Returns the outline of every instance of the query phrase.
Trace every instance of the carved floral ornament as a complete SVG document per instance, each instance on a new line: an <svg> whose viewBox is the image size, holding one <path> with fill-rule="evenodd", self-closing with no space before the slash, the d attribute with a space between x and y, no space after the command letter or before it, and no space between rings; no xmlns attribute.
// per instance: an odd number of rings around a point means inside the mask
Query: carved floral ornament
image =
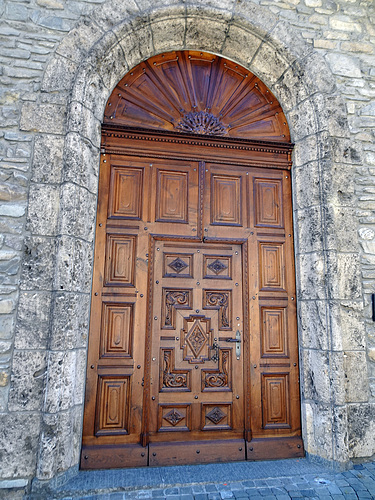
<svg viewBox="0 0 375 500"><path fill-rule="evenodd" d="M290 142L289 129L282 109L276 98L260 80L246 69L229 60L208 53L195 51L175 51L155 56L141 63L130 71L119 83L108 100L104 115L104 124L111 125L169 131L210 136L217 136L283 142Z"/></svg>

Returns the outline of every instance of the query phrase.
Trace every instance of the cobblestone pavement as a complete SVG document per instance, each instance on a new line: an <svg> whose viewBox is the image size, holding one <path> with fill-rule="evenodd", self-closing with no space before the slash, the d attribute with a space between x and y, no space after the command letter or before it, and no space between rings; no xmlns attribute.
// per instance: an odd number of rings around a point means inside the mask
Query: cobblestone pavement
<svg viewBox="0 0 375 500"><path fill-rule="evenodd" d="M151 498L155 500L159 499L178 500L219 500L229 498L246 498L268 500L282 500L304 498L324 500L325 499L375 499L375 462L354 465L351 470L338 473L326 467L312 463L305 459L273 461L198 465L194 466L149 468L108 471L81 471L77 476L47 495L33 494L28 498L33 499L47 498L52 499L118 500Z"/></svg>

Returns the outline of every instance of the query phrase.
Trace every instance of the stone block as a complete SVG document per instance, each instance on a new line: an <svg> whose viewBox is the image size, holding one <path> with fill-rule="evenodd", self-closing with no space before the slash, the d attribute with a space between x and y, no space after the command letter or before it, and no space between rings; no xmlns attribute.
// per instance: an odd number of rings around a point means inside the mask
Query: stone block
<svg viewBox="0 0 375 500"><path fill-rule="evenodd" d="M74 408L68 411L49 415L47 414L43 415L41 426L41 433L40 456L36 477L41 480L47 480L52 478L56 473L65 471L71 467L78 465L80 445L81 445L81 426L80 421L82 414L80 408Z"/></svg>
<svg viewBox="0 0 375 500"><path fill-rule="evenodd" d="M221 48L223 45L226 35L226 31L228 26L226 22L218 22L214 20L200 16L198 17L187 17L186 22L186 33L185 46L190 49L211 51L215 53L220 52Z"/></svg>
<svg viewBox="0 0 375 500"><path fill-rule="evenodd" d="M336 81L324 57L316 51L313 51L303 62L304 78L306 86L309 90L311 95L316 92L320 92L323 94L332 94L336 88Z"/></svg>
<svg viewBox="0 0 375 500"><path fill-rule="evenodd" d="M146 24L146 26L128 34L120 40L120 45L127 63L130 69L135 66L143 60L153 55L154 52L152 40L152 34L150 26ZM117 82L125 75L126 71L121 74L118 73L119 69L121 70L121 61L118 69L117 70Z"/></svg>
<svg viewBox="0 0 375 500"><path fill-rule="evenodd" d="M302 417L305 423L304 427L304 444L306 452L312 455L318 456L324 459L333 460L332 440L333 418L331 405L312 402L304 402L302 405Z"/></svg>
<svg viewBox="0 0 375 500"><path fill-rule="evenodd" d="M49 62L46 67L42 83L41 90L45 92L58 92L64 90L70 90L72 86L76 71L78 66L76 62L67 58L67 56L61 57L60 55L56 54Z"/></svg>
<svg viewBox="0 0 375 500"><path fill-rule="evenodd" d="M359 60L358 58L337 53L330 53L325 56L331 69L334 74L351 78L360 78L362 77Z"/></svg>
<svg viewBox="0 0 375 500"><path fill-rule="evenodd" d="M272 87L285 71L289 68L291 63L285 59L280 53L275 50L271 43L263 42L256 54L252 62L251 69L268 87Z"/></svg>
<svg viewBox="0 0 375 500"><path fill-rule="evenodd" d="M40 414L24 413L10 413L2 414L1 418L0 435L0 459L2 464L7 464L2 469L2 479L23 479L26 477L31 477L35 474L37 455L38 457L38 447L40 424Z"/></svg>
<svg viewBox="0 0 375 500"><path fill-rule="evenodd" d="M57 292L54 297L53 304L52 327L50 344L51 350L63 350L81 348L85 347L87 343L90 305L90 295Z"/></svg>
<svg viewBox="0 0 375 500"><path fill-rule="evenodd" d="M332 348L335 350L347 350L364 349L366 344L365 337L365 327L363 317L363 305L361 299L357 302L353 301L334 301L330 302L330 317L332 337Z"/></svg>
<svg viewBox="0 0 375 500"><path fill-rule="evenodd" d="M301 352L302 360L301 366L302 392L304 399L326 404L330 403L332 394L330 372L330 359L328 351L318 351L310 349L305 349Z"/></svg>
<svg viewBox="0 0 375 500"><path fill-rule="evenodd" d="M263 38L271 31L276 24L279 18L270 10L250 2L237 2L234 8L232 22L240 26L242 26L253 33L258 35Z"/></svg>
<svg viewBox="0 0 375 500"><path fill-rule="evenodd" d="M15 218L23 217L25 214L25 204L23 203L8 203L6 204L0 204L0 216L5 216Z"/></svg>
<svg viewBox="0 0 375 500"><path fill-rule="evenodd" d="M289 111L295 107L298 104L306 99L309 94L308 88L305 83L304 75L304 71L300 66L298 62L295 62L285 73L281 75L271 89L279 101L283 109L284 113Z"/></svg>
<svg viewBox="0 0 375 500"><path fill-rule="evenodd" d="M62 175L62 180L65 182L73 182L80 186L84 187L91 193L96 195L98 186L99 163L100 159L99 149L94 147L91 142L83 138L77 133L69 133L66 138L65 148L64 167Z"/></svg>
<svg viewBox="0 0 375 500"><path fill-rule="evenodd" d="M21 292L19 298L18 312L15 337L15 348L20 350L25 349L47 349L47 341L49 334L49 330L51 306L51 292L39 291L41 292Z"/></svg>
<svg viewBox="0 0 375 500"><path fill-rule="evenodd" d="M323 250L325 231L322 218L321 208L318 206L297 210L294 222L295 224L295 231L298 235L298 252L302 253L319 252Z"/></svg>
<svg viewBox="0 0 375 500"><path fill-rule="evenodd" d="M94 115L91 110L88 109L78 102L72 102L69 107L68 124L68 130L71 132L77 132L90 141L96 146L99 147L101 134L101 122Z"/></svg>
<svg viewBox="0 0 375 500"><path fill-rule="evenodd" d="M59 213L60 199L59 187L55 185L39 184L32 183L30 187L29 196L29 201L27 221L27 228L32 234L44 236L52 236L56 234Z"/></svg>
<svg viewBox="0 0 375 500"><path fill-rule="evenodd" d="M296 105L294 109L286 114L290 130L292 141L298 141L308 136L313 135L322 130L319 125L317 115L313 101L307 100Z"/></svg>
<svg viewBox="0 0 375 500"><path fill-rule="evenodd" d="M227 5L225 5L225 0L197 0L187 3L186 12L187 13L183 12L183 17L186 15L187 18L194 17L199 17L214 20L218 22L223 22L227 23L231 22L233 6L228 5L233 4L233 0L227 0Z"/></svg>
<svg viewBox="0 0 375 500"><path fill-rule="evenodd" d="M351 165L361 164L361 151L360 147L358 143L354 143L352 140L343 138L336 138L332 140L332 152L335 162L345 164L353 164Z"/></svg>
<svg viewBox="0 0 375 500"><path fill-rule="evenodd" d="M168 17L170 18L154 21L151 25L152 34L155 50L158 53L162 53L170 50L171 45L176 50L181 50L184 48L185 32L185 18L178 18Z"/></svg>
<svg viewBox="0 0 375 500"><path fill-rule="evenodd" d="M102 121L103 119L105 107L110 94L110 92L104 83L101 77L97 72L93 72L91 68L81 68L81 72L77 75L72 94L72 100L79 102L82 104L92 112L98 120Z"/></svg>
<svg viewBox="0 0 375 500"><path fill-rule="evenodd" d="M64 133L66 117L66 110L64 106L51 104L38 104L34 102L25 102L22 106L21 112L20 129L26 131L30 131L46 133L60 134Z"/></svg>
<svg viewBox="0 0 375 500"><path fill-rule="evenodd" d="M0 318L0 339L11 339L13 336L13 331L15 322L14 320L14 316L12 315L1 315Z"/></svg>
<svg viewBox="0 0 375 500"><path fill-rule="evenodd" d="M355 173L353 168L349 165L333 163L334 162L323 161L321 170L324 189L324 199L327 204L338 207L347 207L349 208L355 206L356 202L355 194L356 184L354 180Z"/></svg>
<svg viewBox="0 0 375 500"><path fill-rule="evenodd" d="M13 365L11 379L11 385L9 397L9 411L40 411L42 403L44 399L44 393L45 379L47 368L46 353L43 351L36 351L25 350L21 351L15 351L13 355Z"/></svg>
<svg viewBox="0 0 375 500"><path fill-rule="evenodd" d="M128 71L130 68L126 57L127 55L120 44L118 44L109 51L96 66L94 66L105 86L109 90L108 97L117 84ZM136 60L134 65L141 61L142 57L138 60ZM123 41L125 46L127 42L130 46L130 42ZM84 78L87 78L87 73L84 73ZM131 54L129 50L129 55L131 60ZM136 47L133 51L137 52ZM135 41L134 45L136 45Z"/></svg>
<svg viewBox="0 0 375 500"><path fill-rule="evenodd" d="M26 290L51 290L54 276L54 265L57 245L54 239L43 237L27 237L25 241L25 254L22 262L21 285L21 289Z"/></svg>
<svg viewBox="0 0 375 500"><path fill-rule="evenodd" d="M375 404L352 404L348 406L348 442L350 457L355 458L370 457L374 455L375 451Z"/></svg>
<svg viewBox="0 0 375 500"><path fill-rule="evenodd" d="M346 387L346 402L350 403L367 402L369 397L368 375L366 354L365 350L361 351L345 351L344 356L344 368Z"/></svg>
<svg viewBox="0 0 375 500"><path fill-rule="evenodd" d="M329 313L328 303L322 300L306 301L301 300L299 303L299 310L298 315L299 321L300 343L300 348L305 349L327 350L329 345L329 333L327 317Z"/></svg>
<svg viewBox="0 0 375 500"><path fill-rule="evenodd" d="M97 25L104 33L114 28L121 23L123 23L125 19L131 19L141 14L140 13L136 0L127 0L125 3L121 0L111 0L110 2L106 2L97 7L94 11L90 13L90 17L94 22L92 26L93 28Z"/></svg>
<svg viewBox="0 0 375 500"><path fill-rule="evenodd" d="M321 181L322 173L321 173L323 161L312 161L300 167L292 169L294 204L296 210L319 206L322 201L322 185Z"/></svg>
<svg viewBox="0 0 375 500"><path fill-rule="evenodd" d="M71 30L68 35L63 38L56 51L60 55L78 64L84 61L91 48L101 37L103 33L99 26L89 21L88 18L80 21L78 25ZM99 9L103 9L102 5Z"/></svg>
<svg viewBox="0 0 375 500"><path fill-rule="evenodd" d="M340 253L333 251L329 251L327 254L327 283L329 296L333 299L354 300L362 297L362 293L361 272L359 256L357 253Z"/></svg>
<svg viewBox="0 0 375 500"><path fill-rule="evenodd" d="M303 59L309 55L312 51L311 45L307 44L298 31L294 29L292 25L289 22L281 20L274 26L269 35L272 44L277 51L291 64L297 59Z"/></svg>
<svg viewBox="0 0 375 500"><path fill-rule="evenodd" d="M76 369L74 382L73 401L75 405L79 405L83 407L84 404L85 394L86 370L87 366L87 349L77 349L76 352L76 364L75 369Z"/></svg>
<svg viewBox="0 0 375 500"><path fill-rule="evenodd" d="M262 42L260 38L246 30L235 25L231 24L228 31L222 51L222 55L231 59L249 68L251 61Z"/></svg>
<svg viewBox="0 0 375 500"><path fill-rule="evenodd" d="M59 234L73 236L92 242L94 238L96 207L96 196L83 187L78 186L72 183L66 183L61 186L61 208L59 216Z"/></svg>
<svg viewBox="0 0 375 500"><path fill-rule="evenodd" d="M333 456L335 461L343 464L343 468L346 468L350 458L348 451L348 431L347 412L347 408L344 404L344 406L334 406L332 410L333 418Z"/></svg>
<svg viewBox="0 0 375 500"><path fill-rule="evenodd" d="M12 313L15 309L15 301L12 299L1 299L0 302L0 314L8 314Z"/></svg>
<svg viewBox="0 0 375 500"><path fill-rule="evenodd" d="M357 235L357 231L358 221L356 215L356 209L352 207L338 207L330 204L326 207L323 207L324 219L324 227L326 239L325 245L326 249L344 252L359 252L359 245Z"/></svg>
<svg viewBox="0 0 375 500"><path fill-rule="evenodd" d="M62 236L58 241L57 266L55 284L57 289L74 292L89 293L91 286L93 251L92 245L81 240L66 236Z"/></svg>
<svg viewBox="0 0 375 500"><path fill-rule="evenodd" d="M48 371L46 383L44 403L44 411L50 414L69 409L73 406L73 397L76 375L76 350L71 351L51 351L47 354L48 366Z"/></svg>
<svg viewBox="0 0 375 500"><path fill-rule="evenodd" d="M38 135L35 139L33 163L32 168L32 178L34 182L52 183L56 183L60 182L61 178L62 159L63 155L64 139L61 137L57 137L53 135Z"/></svg>
<svg viewBox="0 0 375 500"><path fill-rule="evenodd" d="M322 253L311 253L309 254L303 254L297 255L296 259L297 277L296 275L297 284L298 298L302 300L326 299L327 292L326 289L326 268L324 256Z"/></svg>

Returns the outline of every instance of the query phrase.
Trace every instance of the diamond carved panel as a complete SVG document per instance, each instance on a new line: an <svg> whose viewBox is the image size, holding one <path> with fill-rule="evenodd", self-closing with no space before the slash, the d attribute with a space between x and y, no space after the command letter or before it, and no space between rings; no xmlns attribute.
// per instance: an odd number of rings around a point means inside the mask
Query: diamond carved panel
<svg viewBox="0 0 375 500"><path fill-rule="evenodd" d="M181 331L181 336L180 345L183 350L183 359L188 361L190 363L203 363L209 360L209 355L210 347L213 343L213 332L210 327L211 323L211 319L200 315L192 315L187 318L184 318L184 327Z"/></svg>

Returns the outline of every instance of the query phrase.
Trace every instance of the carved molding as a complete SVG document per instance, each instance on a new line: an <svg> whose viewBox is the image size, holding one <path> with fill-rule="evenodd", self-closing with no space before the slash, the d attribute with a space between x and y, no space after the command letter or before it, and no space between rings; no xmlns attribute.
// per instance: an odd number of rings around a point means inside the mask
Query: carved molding
<svg viewBox="0 0 375 500"><path fill-rule="evenodd" d="M163 310L162 321L162 329L175 329L175 309L191 309L191 304L192 290L163 289L163 299L162 306Z"/></svg>

